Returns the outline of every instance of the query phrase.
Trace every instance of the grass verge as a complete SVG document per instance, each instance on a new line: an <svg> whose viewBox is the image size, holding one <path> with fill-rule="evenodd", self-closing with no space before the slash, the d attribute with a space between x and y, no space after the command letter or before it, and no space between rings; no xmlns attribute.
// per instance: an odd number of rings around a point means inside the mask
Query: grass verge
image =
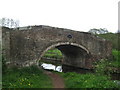
<svg viewBox="0 0 120 90"><path fill-rule="evenodd" d="M65 80L65 84L66 88L120 88L120 86L118 86L116 82L111 80L110 79L108 76L103 75L89 74L79 74L72 72L68 72L70 73L61 73L61 75L64 79Z"/></svg>
<svg viewBox="0 0 120 90"><path fill-rule="evenodd" d="M119 67L120 69L120 51L116 50L112 50L112 54L114 59L111 63L111 65L115 67Z"/></svg>
<svg viewBox="0 0 120 90"><path fill-rule="evenodd" d="M40 70L36 67L34 66L30 66L32 67L28 67L20 69L15 69L17 68L10 69L4 74L2 80L3 78L3 82L2 84L3 88L52 88L52 84L51 79Z"/></svg>

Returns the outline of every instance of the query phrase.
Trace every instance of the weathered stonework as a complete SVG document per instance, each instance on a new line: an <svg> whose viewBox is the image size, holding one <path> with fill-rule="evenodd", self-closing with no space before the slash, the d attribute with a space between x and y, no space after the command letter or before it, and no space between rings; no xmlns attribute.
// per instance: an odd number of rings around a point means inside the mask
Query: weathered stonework
<svg viewBox="0 0 120 90"><path fill-rule="evenodd" d="M11 29L2 27L3 39L3 47L5 47L4 51L3 51L10 64L15 64L18 66L24 66L29 65L27 66L34 64L38 64L38 62L47 50L54 47L58 48L63 54L64 56L62 63L66 65L74 66L82 68L90 69L93 67L92 64L93 62L101 59L108 58L111 56L111 48L112 50L111 44L110 42L106 40L91 34L86 32L82 32L70 30L68 29L58 28L46 26L39 25L41 26L30 26L23 28Z"/></svg>

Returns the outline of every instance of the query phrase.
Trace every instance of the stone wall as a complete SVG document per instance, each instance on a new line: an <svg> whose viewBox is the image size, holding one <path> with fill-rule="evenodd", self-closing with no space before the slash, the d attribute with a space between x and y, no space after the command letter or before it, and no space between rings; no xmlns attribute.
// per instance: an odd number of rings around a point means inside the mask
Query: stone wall
<svg viewBox="0 0 120 90"><path fill-rule="evenodd" d="M10 56L11 58L10 53L10 33L11 29L4 27L1 28L2 34L2 54L5 61L7 60L7 63L10 63Z"/></svg>
<svg viewBox="0 0 120 90"><path fill-rule="evenodd" d="M85 32L80 32L66 29L60 28L51 27L47 26L28 26L30 27L23 28L19 28L20 30L15 29L13 30L5 30L7 29L3 28L3 41L4 43L6 56L9 57L11 63L15 64L19 66L24 66L34 64L38 64L38 62L47 50L53 47L60 49L64 56L63 64L70 65L78 67L85 68L89 69L92 68L92 63L97 60L99 60L103 58L107 58L111 56L111 48L112 50L111 44L110 42L104 39L98 37L89 33Z"/></svg>

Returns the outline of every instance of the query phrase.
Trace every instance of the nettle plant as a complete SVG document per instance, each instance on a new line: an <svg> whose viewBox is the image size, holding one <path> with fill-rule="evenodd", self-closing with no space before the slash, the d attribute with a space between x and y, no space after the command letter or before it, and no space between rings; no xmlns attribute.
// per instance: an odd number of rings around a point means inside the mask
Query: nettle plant
<svg viewBox="0 0 120 90"><path fill-rule="evenodd" d="M108 59L102 59L98 62L95 62L95 70L96 74L101 75L106 74L104 73L108 74L110 73L107 69L107 67L109 63L107 60Z"/></svg>

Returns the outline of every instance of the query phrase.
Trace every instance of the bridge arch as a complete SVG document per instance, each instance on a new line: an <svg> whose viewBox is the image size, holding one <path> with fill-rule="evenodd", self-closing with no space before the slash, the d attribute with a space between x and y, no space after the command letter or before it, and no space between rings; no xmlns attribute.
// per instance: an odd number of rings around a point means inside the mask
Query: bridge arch
<svg viewBox="0 0 120 90"><path fill-rule="evenodd" d="M81 45L76 43L64 42L59 42L48 46L47 48L43 50L42 55L41 53L40 58L41 59L37 60L37 65L39 65L39 62L44 55L46 51L47 52L49 49L54 48L58 48L56 49L60 50L64 57L62 63L63 64L72 65L70 64L74 65L72 66L77 65L78 61L80 63L81 61L81 64L78 65L82 65L77 67L85 67L85 61L88 57L90 54L89 50L85 47Z"/></svg>
<svg viewBox="0 0 120 90"><path fill-rule="evenodd" d="M91 34L86 32L73 31L73 30L62 28L53 27L41 25L40 26L36 26L24 27L20 30L16 29L11 29L3 27L2 26L3 44L4 48L3 53L4 56L7 61L12 66L22 67L29 66L33 64L38 64L38 62L47 50L48 50L53 47L55 47L59 49L63 53L65 57L64 56L63 64L69 65L72 66L86 68L90 69L94 68L93 63L94 62L102 59L106 59L111 57L112 44L108 41ZM76 53L71 53L74 52ZM78 52L79 50L79 54Z"/></svg>

